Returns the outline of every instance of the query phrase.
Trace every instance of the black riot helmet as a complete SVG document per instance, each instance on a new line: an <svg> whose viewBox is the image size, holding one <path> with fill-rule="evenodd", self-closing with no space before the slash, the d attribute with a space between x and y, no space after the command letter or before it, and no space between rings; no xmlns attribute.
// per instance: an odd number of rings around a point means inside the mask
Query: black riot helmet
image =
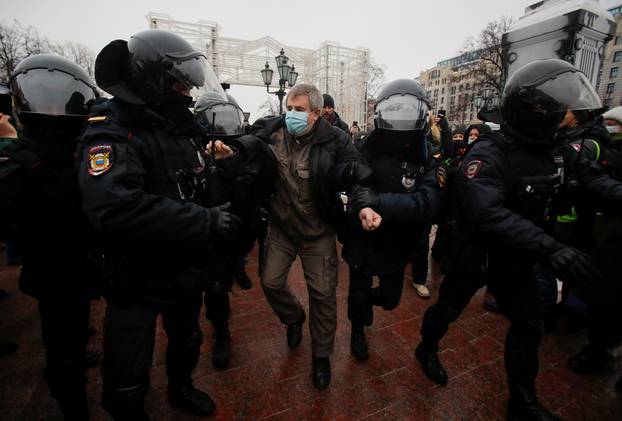
<svg viewBox="0 0 622 421"><path fill-rule="evenodd" d="M53 54L37 54L24 59L18 64L10 78L9 82L10 92L13 99L13 109L16 120L23 126L38 131L49 131L71 137L79 135L86 121L90 106L98 96L97 90L86 71L76 64L63 57Z"/></svg>
<svg viewBox="0 0 622 421"><path fill-rule="evenodd" d="M572 111L583 120L595 119L605 110L596 92L589 82L585 75L568 62L557 59L546 59L531 62L517 70L507 82L503 94L501 112L505 123L512 129L522 135L522 140L528 143L545 146L558 144L556 134L568 111Z"/></svg>
<svg viewBox="0 0 622 421"><path fill-rule="evenodd" d="M158 106L169 103L173 92L173 86L180 83L188 90L195 88L202 92L223 92L215 74L209 65L205 54L194 49L191 44L180 36L169 31L150 29L134 34L129 41L117 40L112 42L101 51L97 58L95 73L97 81L100 87L113 95L131 103Z"/></svg>
<svg viewBox="0 0 622 421"><path fill-rule="evenodd" d="M393 131L420 131L425 132L428 124L428 116L430 108L430 103L425 90L420 84L411 79L397 79L385 85L379 93L375 108L375 118L374 120L376 129L383 129Z"/></svg>
<svg viewBox="0 0 622 421"><path fill-rule="evenodd" d="M245 134L244 120L244 116L242 111L233 97L228 94L220 95L215 92L211 92L199 97L195 104L195 118L203 128L205 128L209 135L216 135L224 137L236 137Z"/></svg>

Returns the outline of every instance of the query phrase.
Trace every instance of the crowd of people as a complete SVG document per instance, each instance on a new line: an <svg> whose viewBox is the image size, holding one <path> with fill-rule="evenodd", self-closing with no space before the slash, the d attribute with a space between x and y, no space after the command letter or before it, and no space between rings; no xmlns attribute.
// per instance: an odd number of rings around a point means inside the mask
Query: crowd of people
<svg viewBox="0 0 622 421"><path fill-rule="evenodd" d="M215 331L211 364L220 369L228 367L231 350L229 290L236 279L244 289L252 286L244 268L246 255L259 243L260 284L266 299L283 326L288 347L299 347L307 320L311 339L313 387L329 388L337 322L338 241L349 270L347 306L352 357L365 362L369 357L366 329L373 324L375 306L390 312L400 304L407 265L411 264L414 291L423 298L431 297L426 284L431 230L437 231L431 253L445 274L436 302L427 309L421 325L421 341L412 348L426 376L443 386L450 378L438 356L439 343L479 288L487 286L490 297L487 305L510 320L504 352L509 391L508 420L558 420L537 399L538 348L545 329L555 329L555 321L569 296L582 303L589 343L568 365L580 374L606 371L610 349L622 339L621 313L622 281L615 266L622 242L622 106L607 111L584 75L567 62L554 59L533 61L508 79L499 111L481 117L501 124L499 131L484 123L452 131L442 111L434 114L424 88L411 78L388 82L377 95L373 130L366 134L355 121L350 128L336 112L334 98L303 82L288 90L285 115L265 117L248 126L238 102L223 90L204 55L175 33L146 29L127 40L113 40L97 55L94 83L80 66L53 54L34 55L17 64L9 83L14 108L11 116L0 113L0 235L15 244L22 262L20 289L37 300L46 355L45 379L67 420L89 419L85 388L90 301L96 295L107 299L102 367L103 387L101 405L116 420L149 420L144 407L155 344L156 319L161 316L168 340L166 355L169 403L200 416L210 415L217 406L210 396L194 386L191 375L198 363L202 336L198 320L202 306ZM301 261L308 292L308 311L288 287L288 275L296 257ZM562 282L562 305L558 304L558 280ZM192 90L201 94L193 104Z"/></svg>

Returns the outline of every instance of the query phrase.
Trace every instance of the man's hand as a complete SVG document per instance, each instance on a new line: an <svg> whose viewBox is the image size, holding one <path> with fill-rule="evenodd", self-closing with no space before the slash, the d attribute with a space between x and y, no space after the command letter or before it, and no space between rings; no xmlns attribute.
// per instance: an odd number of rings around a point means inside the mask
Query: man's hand
<svg viewBox="0 0 622 421"><path fill-rule="evenodd" d="M228 146L220 140L216 140L213 145L211 140L207 145L205 152L209 158L212 153L212 148L216 149L215 150L215 158L216 160L220 159L225 158L234 154L234 151Z"/></svg>
<svg viewBox="0 0 622 421"><path fill-rule="evenodd" d="M11 125L9 116L4 114L0 113L0 138L17 138L17 132L13 125Z"/></svg>
<svg viewBox="0 0 622 421"><path fill-rule="evenodd" d="M362 209L359 213L359 218L361 222L363 229L367 231L372 231L378 228L382 221L382 217L372 209L368 207Z"/></svg>
<svg viewBox="0 0 622 421"><path fill-rule="evenodd" d="M228 202L222 205L210 208L209 209L212 220L212 228L216 233L227 236L234 236L239 232L243 224L242 220L237 216L227 211L231 204Z"/></svg>

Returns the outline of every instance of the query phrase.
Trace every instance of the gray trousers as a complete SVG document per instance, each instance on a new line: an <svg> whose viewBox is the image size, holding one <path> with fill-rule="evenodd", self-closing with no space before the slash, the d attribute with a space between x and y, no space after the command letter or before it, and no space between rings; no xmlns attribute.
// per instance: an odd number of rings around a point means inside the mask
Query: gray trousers
<svg viewBox="0 0 622 421"><path fill-rule="evenodd" d="M288 285L288 274L296 256L300 256L309 295L309 324L313 355L319 357L329 357L333 352L337 318L336 298L337 270L336 235L329 235L311 240L294 240L272 225L266 239L262 258L261 283L265 296L282 323L291 324L297 321L303 312L303 308L299 301L292 293Z"/></svg>

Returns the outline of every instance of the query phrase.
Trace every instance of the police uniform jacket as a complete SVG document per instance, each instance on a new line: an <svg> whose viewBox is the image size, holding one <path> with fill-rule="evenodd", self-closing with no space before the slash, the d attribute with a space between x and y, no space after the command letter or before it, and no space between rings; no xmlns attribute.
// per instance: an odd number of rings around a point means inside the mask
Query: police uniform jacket
<svg viewBox="0 0 622 421"><path fill-rule="evenodd" d="M96 111L80 141L78 150L79 182L84 198L84 209L97 232L98 238L106 247L111 274L107 283L109 294L122 299L166 301L177 299L185 294L201 291L206 275L206 253L211 244L211 235L214 222L211 212L203 205L207 202L206 191L205 162L202 149L193 132L193 120L190 112L184 121L168 118L146 107L133 105L113 98Z"/></svg>
<svg viewBox="0 0 622 421"><path fill-rule="evenodd" d="M438 162L432 158L426 141L422 138L420 143L403 151L393 151L387 144L380 131L373 131L359 146L366 160L373 171L370 184L378 196L378 203L373 209L382 216L382 222L379 228L371 232L363 231L357 214L348 224L348 233L345 237L342 255L349 265L359 267L371 274L388 273L403 269L430 223L437 217L441 207L443 179L439 181L437 172Z"/></svg>
<svg viewBox="0 0 622 421"><path fill-rule="evenodd" d="M82 199L79 191L75 169L75 139L65 139L24 130L20 139L3 139L0 145L0 234L3 239L10 239L14 241L23 264L20 279L20 290L35 297L62 295L66 296L87 294L93 285L93 269L90 265L94 243L89 223L82 210Z"/></svg>

